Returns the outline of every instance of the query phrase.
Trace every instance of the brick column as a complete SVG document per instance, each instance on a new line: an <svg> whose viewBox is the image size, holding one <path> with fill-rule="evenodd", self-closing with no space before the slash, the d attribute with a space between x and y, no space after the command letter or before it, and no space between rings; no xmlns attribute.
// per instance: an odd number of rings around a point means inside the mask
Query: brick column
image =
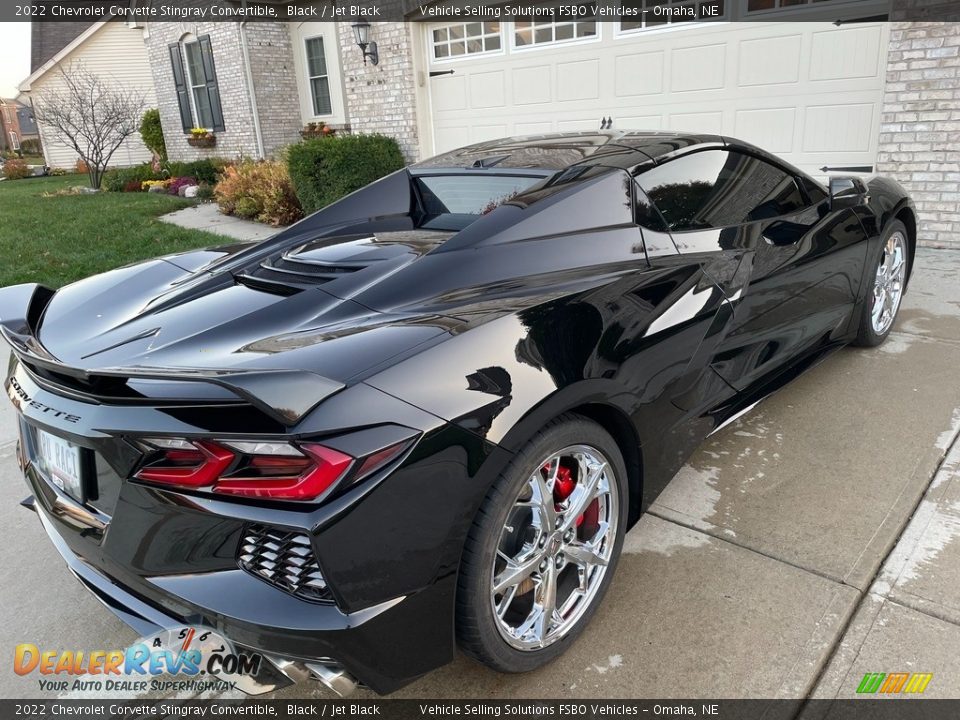
<svg viewBox="0 0 960 720"><path fill-rule="evenodd" d="M356 44L350 23L340 22L338 28L342 57L341 62L348 117L353 133L379 133L396 138L408 163L419 159L420 149L416 112L416 80L413 59L413 45L410 33L418 29L417 24L398 22L371 22L371 40L378 42L379 65L364 64L362 53Z"/></svg>
<svg viewBox="0 0 960 720"><path fill-rule="evenodd" d="M918 231L920 244L960 248L960 23L926 22L893 22L891 28L890 45L887 57L887 79L883 101L877 165L877 173L895 178L910 192L916 203L919 216Z"/></svg>

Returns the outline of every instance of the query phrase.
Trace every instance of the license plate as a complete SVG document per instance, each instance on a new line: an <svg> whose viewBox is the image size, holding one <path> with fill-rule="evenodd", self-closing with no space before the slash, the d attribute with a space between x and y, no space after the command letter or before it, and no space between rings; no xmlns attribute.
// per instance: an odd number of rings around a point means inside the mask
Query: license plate
<svg viewBox="0 0 960 720"><path fill-rule="evenodd" d="M42 468L50 480L58 487L79 501L83 501L83 491L81 471L81 449L68 441L37 428L38 452Z"/></svg>

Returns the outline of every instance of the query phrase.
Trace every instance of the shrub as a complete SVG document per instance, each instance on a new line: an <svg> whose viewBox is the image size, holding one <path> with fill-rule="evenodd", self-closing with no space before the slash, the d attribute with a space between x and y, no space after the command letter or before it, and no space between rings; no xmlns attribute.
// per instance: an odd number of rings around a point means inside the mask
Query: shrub
<svg viewBox="0 0 960 720"><path fill-rule="evenodd" d="M168 179L163 179L159 180L152 180L142 181L140 189L148 192L152 188L156 186L162 187L165 191L169 186L172 180Z"/></svg>
<svg viewBox="0 0 960 720"><path fill-rule="evenodd" d="M78 158L75 164L75 173L80 174L86 174L90 171L87 164L82 158Z"/></svg>
<svg viewBox="0 0 960 720"><path fill-rule="evenodd" d="M117 192L124 191L125 187L135 182L140 186L147 180L159 179L159 178L148 162L144 164L125 168L118 168L110 170L105 174L102 183L102 188L108 191Z"/></svg>
<svg viewBox="0 0 960 720"><path fill-rule="evenodd" d="M20 159L11 159L6 161L3 167L3 172L5 177L10 180L21 179L28 177L32 174L26 162Z"/></svg>
<svg viewBox="0 0 960 720"><path fill-rule="evenodd" d="M166 160L167 156L164 137L158 109L149 109L143 114L139 130L145 146L153 152L163 160Z"/></svg>
<svg viewBox="0 0 960 720"><path fill-rule="evenodd" d="M177 177L172 179L168 187L168 193L171 195L178 195L180 188L190 186L198 185L198 183L193 177Z"/></svg>
<svg viewBox="0 0 960 720"><path fill-rule="evenodd" d="M206 183L202 183L198 186L197 199L198 200L206 202L214 200L214 187Z"/></svg>
<svg viewBox="0 0 960 720"><path fill-rule="evenodd" d="M165 162L163 168L170 178L189 177L194 178L200 183L214 185L218 182L220 175L228 164L226 160L212 159L205 159L191 162Z"/></svg>
<svg viewBox="0 0 960 720"><path fill-rule="evenodd" d="M39 155L43 153L39 139L35 138L28 138L21 141L21 150L24 154L35 155Z"/></svg>
<svg viewBox="0 0 960 720"><path fill-rule="evenodd" d="M214 195L222 212L229 215L253 219L275 226L287 225L301 218L302 212L293 189L285 164L275 161L254 162L247 161L226 168L220 181L214 189Z"/></svg>
<svg viewBox="0 0 960 720"><path fill-rule="evenodd" d="M139 192L143 189L141 183L135 180L131 180L124 184L123 192Z"/></svg>
<svg viewBox="0 0 960 720"><path fill-rule="evenodd" d="M313 212L370 183L405 166L405 161L395 139L380 135L334 135L309 140L290 146L288 153L289 174L301 206L306 213Z"/></svg>
<svg viewBox="0 0 960 720"><path fill-rule="evenodd" d="M53 167L48 170L48 175L53 176L64 176L68 174L68 171L63 168L57 167Z"/></svg>

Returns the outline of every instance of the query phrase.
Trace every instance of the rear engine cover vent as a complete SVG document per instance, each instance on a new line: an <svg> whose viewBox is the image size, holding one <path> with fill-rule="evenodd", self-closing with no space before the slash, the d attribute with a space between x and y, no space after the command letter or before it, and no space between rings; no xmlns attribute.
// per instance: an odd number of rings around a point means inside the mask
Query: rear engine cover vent
<svg viewBox="0 0 960 720"><path fill-rule="evenodd" d="M304 284L322 284L364 268L365 263L336 263L330 262L306 261L288 253L278 257L263 261L255 275L266 279Z"/></svg>
<svg viewBox="0 0 960 720"><path fill-rule="evenodd" d="M317 602L332 602L332 595L322 575L307 535L261 525L248 525L239 549L238 562L242 569L286 592L302 599Z"/></svg>

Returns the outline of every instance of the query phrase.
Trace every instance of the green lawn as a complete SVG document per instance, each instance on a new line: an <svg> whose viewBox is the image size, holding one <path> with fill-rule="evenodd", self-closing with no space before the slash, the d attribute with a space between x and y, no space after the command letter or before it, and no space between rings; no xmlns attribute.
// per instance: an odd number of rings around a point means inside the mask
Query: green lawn
<svg viewBox="0 0 960 720"><path fill-rule="evenodd" d="M157 216L191 205L193 201L170 196L144 193L100 193L85 195L53 195L60 191L85 184L82 176L64 176L0 182L0 286L29 282L37 282L55 287L138 260L168 253L223 243L225 239L221 236L185 229L158 221Z"/></svg>

